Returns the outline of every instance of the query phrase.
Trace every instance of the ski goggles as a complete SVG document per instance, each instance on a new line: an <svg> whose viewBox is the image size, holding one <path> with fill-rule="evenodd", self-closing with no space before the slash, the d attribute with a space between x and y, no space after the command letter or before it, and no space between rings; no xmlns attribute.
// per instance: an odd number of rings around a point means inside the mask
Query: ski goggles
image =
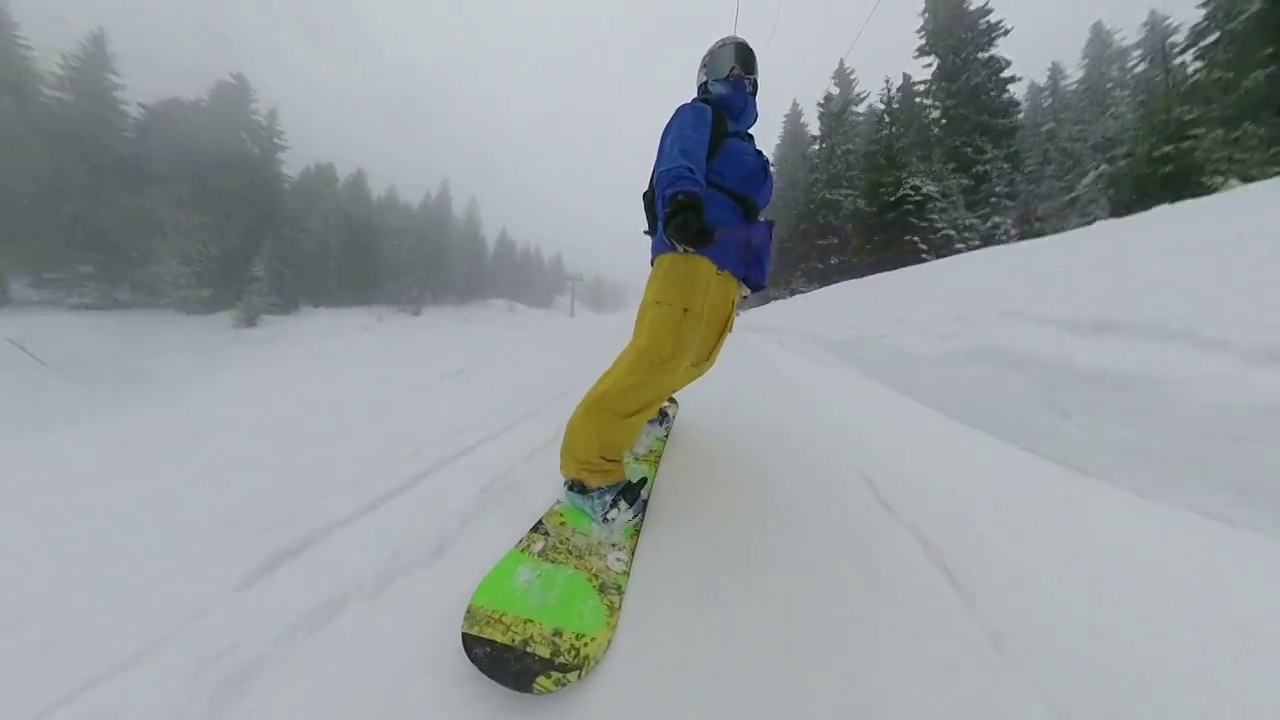
<svg viewBox="0 0 1280 720"><path fill-rule="evenodd" d="M708 55L704 64L705 77L709 81L726 79L734 75L741 75L747 79L753 92L757 89L758 77L758 69L756 56L753 50L748 45L738 42L734 42L715 49Z"/></svg>

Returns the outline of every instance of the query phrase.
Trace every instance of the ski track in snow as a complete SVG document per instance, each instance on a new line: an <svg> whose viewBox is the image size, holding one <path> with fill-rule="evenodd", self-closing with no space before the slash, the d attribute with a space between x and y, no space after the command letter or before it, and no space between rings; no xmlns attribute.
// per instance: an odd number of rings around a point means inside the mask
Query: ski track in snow
<svg viewBox="0 0 1280 720"><path fill-rule="evenodd" d="M1058 718L1066 717L1021 670L1018 658L1012 654L997 629L991 627L982 619L974 595L949 564L945 554L923 528L901 512L883 491L874 476L869 472L857 466L850 466L847 471L864 486L877 506L915 545L923 556L951 590L975 628L986 638L994 655L999 657L1010 676L1021 678L1026 688L1035 695L1048 716ZM799 351L766 335L758 335L751 340L762 338L776 347L807 362L814 362L848 372L857 372L852 367L824 359L820 360L811 352ZM795 363L776 368L778 372L796 369ZM875 382L865 377L866 382Z"/></svg>
<svg viewBox="0 0 1280 720"><path fill-rule="evenodd" d="M422 552L393 555L372 578L337 595L328 597L300 613L296 619L283 627L270 644L270 649L239 661L232 670L223 671L213 698L217 700L204 717L224 717L224 706L232 705L237 696L243 694L273 653L283 653L323 629L352 603L372 599L410 572L427 567L451 549L462 529L481 511L493 492L503 484L524 479L517 471L527 466L533 457L546 452L560 437L557 431L513 463L481 484L470 507L453 519L453 524L439 532L437 540ZM244 577L232 590L238 594L250 592L277 572L340 530L373 515L376 511L463 460L482 447L562 404L570 392L561 392L498 428L488 430L462 447L443 456L426 468L410 475L401 483L346 515L316 529L276 552ZM218 609L225 608L232 600L223 599L191 616L76 687L33 716L38 720L46 720L145 661ZM223 648L217 660L208 662L206 669L216 663L226 664L234 651Z"/></svg>
<svg viewBox="0 0 1280 720"><path fill-rule="evenodd" d="M427 511L421 541L376 552L373 558L385 557L385 563L373 562L372 568L382 568L371 577L336 593L329 590L320 591L321 603L309 597L305 607L298 607L295 620L278 619L278 647L289 647L322 630L358 597L374 597L403 574L429 565L451 549L455 534L471 521L483 503L491 502L501 482L554 477L554 470L540 469L533 478L519 476L529 452L544 452L558 437L559 423L568 412L565 404L580 387L582 374L562 362L569 369L552 373L562 379L546 383L546 372L536 385L520 388L521 377L537 377L536 367L512 376L508 383L496 383L487 371L475 376L466 385L481 387L481 393L468 393L466 386L434 394L436 414L451 421L422 427L417 431L430 439L409 452L399 453L399 459L367 465L364 471L352 470L347 481L332 472L318 492L308 490L315 509L337 511L327 519L316 513L303 514L298 519L311 521L308 527L297 522L280 523L280 529L296 528L293 538L272 548L260 546L256 562L227 553L187 556L188 564L159 572L121 567L123 573L111 582L120 589L115 594L67 594L68 601L62 609L53 603L44 603L44 607L16 605L7 617L20 632L12 641L35 648L40 636L53 634L59 624L71 627L92 616L103 619L129 611L135 632L130 633L122 627L105 629L118 640L99 649L87 644L75 663L65 664L61 672L41 677L41 686L48 688L43 700L37 704L37 691L21 690L30 709L20 716L35 718L65 717L87 707L106 705L116 686L131 683L133 677L151 674L156 666L182 659L184 652L200 655L191 683L201 678L223 677L209 696L209 713L216 713L221 697L234 697L259 672L253 668L267 660L246 660L280 653L253 640L246 645L241 631L227 625L221 634L210 630L241 613L259 614L257 606L280 601L258 591L268 586L281 587L274 579L295 566L322 544L331 545L340 534L367 522L378 513L402 504L409 497L456 496L462 491L458 501L441 502L441 508L453 507L454 513ZM504 347L520 355L523 343L538 337L525 318L496 316L484 308L465 308L415 320L401 318L392 320L429 331L454 315L472 315L521 325L505 339ZM25 334L34 336L44 353L67 365L65 358L76 352L75 336L61 336L43 329L23 312L12 314L0 313L0 326L12 331L5 318L26 321ZM20 474L0 489L9 489L15 501L40 498L29 491L39 488L47 495L51 482L32 483ZM261 333L247 333L234 338L249 340L249 352L257 352L264 336L298 334L288 319ZM71 325L72 331L92 329L92 315L45 312L56 323ZM46 416L74 433L87 433L86 420L75 421L73 412L46 412ZM192 602L197 585L190 582L202 576L227 578L221 591L210 586L205 598ZM489 353L490 357L470 356L463 361L473 371L504 363L503 355ZM147 597L147 604L164 609L148 621L141 618L142 607L130 611L123 603L138 597ZM435 374L437 380L452 384L461 381L468 372L458 365ZM497 471L485 468L504 457L500 447L513 445L514 460ZM499 343L483 332L471 337L482 351ZM195 407L207 397L219 397L215 385L206 393L196 393L185 399ZM85 382L88 375L82 368L58 379L61 383ZM231 363L217 359L218 351L211 353L224 371L234 371L242 364L238 356L230 356ZM335 369L340 369L351 352L325 352L325 360L337 361ZM324 315L303 316L302 322L317 325L332 325ZM222 635L217 647L197 650L204 643L198 638ZM173 411L166 407L139 406L136 415ZM0 565L0 577L16 579L21 576L5 563ZM303 345L285 355L307 355L311 340L303 335ZM183 393L168 393L176 411L182 412ZM111 355L114 348L109 340L100 344L109 361L125 360ZM298 488L308 488L307 478L279 478ZM156 331L171 334L180 329L167 319ZM335 551L328 548L309 567L323 564ZM144 345L190 345L190 341L144 343ZM511 402L493 403L485 398L496 394ZM120 345L127 345L133 330L116 339ZM216 669L224 665L235 666L235 671L220 674ZM380 403L376 392L364 395L367 402ZM585 364L596 360L590 352L580 353ZM331 385L344 379L337 376L320 381ZM543 435L537 442L529 442L530 431ZM453 484L456 489L441 492L440 483ZM166 595L179 601L165 608ZM580 328L590 324L589 316L574 326ZM419 393L424 389L417 380L411 380ZM11 650L0 645L0 658ZM407 358L420 366L421 360L411 355ZM361 315L357 313L345 313L347 320ZM242 636L240 643L225 639ZM393 372L388 375L392 383L398 376ZM48 477L50 470L41 468L40 472ZM173 717L172 709L160 715ZM15 534L19 526L10 526L10 531ZM95 718L99 711L87 710ZM75 616L66 613L74 607ZM369 565L368 557L359 562ZM262 637L273 635L269 629ZM430 372L430 364L421 368ZM370 342L385 343L381 338ZM377 425L367 429L377 432Z"/></svg>
<svg viewBox="0 0 1280 720"><path fill-rule="evenodd" d="M769 327L754 330L755 336L766 340L776 346L807 360L828 367L850 370L869 381L882 382L874 377L861 372L857 363L842 352L842 342L809 332L792 328ZM1192 511L1206 519L1240 531L1253 532L1273 540L1272 536L1264 531L1252 528L1229 515L1222 515L1206 510L1176 504L1125 485L1107 484L1111 488L1128 493L1145 501ZM1059 466L1101 482L1100 478L1095 477L1083 466L1057 455L1048 453L1036 447L1004 437L991 435L995 438ZM965 416L930 404L926 398L903 394L960 424L986 434L991 434L981 427L970 424ZM1242 499L1246 502L1252 499L1246 494Z"/></svg>
<svg viewBox="0 0 1280 720"><path fill-rule="evenodd" d="M1011 677L1024 677L1029 690L1034 692L1049 715L1057 718L1070 717L1048 697L1022 672L1021 663L1015 651L1011 651L998 628L990 626L982 617L973 594L949 562L940 544L930 537L926 529L901 512L883 491L872 473L857 466L850 466L847 471L866 487L878 506L910 537L933 568L952 590L976 628L987 638L994 653L1003 659ZM856 376L864 383L880 383L860 372L855 361L841 353L842 346L839 341L811 332L769 325L749 328L742 332L757 342L764 342L802 361ZM1094 478L1084 470L1003 438L992 436L980 428L970 426L960 418L924 403L928 409L976 432L984 434L1052 464L1057 465L1110 491L1122 492L1144 502L1164 508L1168 504ZM1255 533L1233 522L1204 513L1196 513L1207 520L1222 525L1236 531ZM795 373L797 366L791 364L786 370ZM887 391L897 393L891 387L880 385ZM916 402L903 396L904 402ZM1185 509L1172 506L1177 512Z"/></svg>
<svg viewBox="0 0 1280 720"><path fill-rule="evenodd" d="M114 679L135 668L150 656L156 653L181 634L184 630L193 625L206 615L208 611L201 611L190 616L158 637L138 648L127 656L93 676L88 678L36 714L36 720L47 720L99 688L110 683Z"/></svg>
<svg viewBox="0 0 1280 720"><path fill-rule="evenodd" d="M1280 655L1267 643L1280 643L1280 626L1274 613L1274 578L1280 571L1280 546L1268 537L1204 518L1186 509L1146 499L952 420L920 422L918 442L897 434L907 418L947 417L864 376L846 363L794 343L779 344L768 332L749 338L771 351L805 359L795 364L778 363L774 372L789 378L808 378L808 389L788 383L793 392L811 398L827 387L826 402L832 409L870 402L848 412L850 440L871 445L875 452L850 452L846 472L863 480L873 479L871 494L909 535L1004 661L1008 678L1021 678L1046 712L1057 717L1205 717L1208 711L1234 717L1273 717L1280 706L1265 680L1280 663ZM1079 536L1061 545L1065 529ZM1090 663L1091 673L1080 675L1080 662ZM1036 507L1036 514L1019 513L1019 507ZM938 466L928 456L951 458ZM1033 506L1023 496L1043 497ZM1024 544L1035 561L1021 556ZM1019 476L1035 487L1020 487Z"/></svg>
<svg viewBox="0 0 1280 720"><path fill-rule="evenodd" d="M416 488L424 482L437 476L440 472L517 427L544 413L558 401L570 395L567 391L560 393L546 403L537 405L510 422L484 434L461 448L446 455L425 469L408 477L402 482L345 515L314 529L301 537L274 552L256 568L248 573L234 588L238 593L250 589L269 577L281 567L294 560L339 530L366 517L405 493Z"/></svg>
<svg viewBox="0 0 1280 720"><path fill-rule="evenodd" d="M339 594L330 596L300 613L269 641L268 648L237 658L229 657L235 653L222 653L205 668L206 673L215 665L221 666L210 696L211 702L202 718L239 717L234 711L270 663L272 656L287 655L301 644L321 632L352 606L372 601L411 573L427 569L452 549L467 525L487 507L493 492L512 482L526 479L516 471L528 465L533 458L546 453L560 437L556 432L516 461L481 484L474 503L456 516L451 525L438 534L437 540L420 550L407 551L402 549L382 563L379 569L364 581L348 586Z"/></svg>

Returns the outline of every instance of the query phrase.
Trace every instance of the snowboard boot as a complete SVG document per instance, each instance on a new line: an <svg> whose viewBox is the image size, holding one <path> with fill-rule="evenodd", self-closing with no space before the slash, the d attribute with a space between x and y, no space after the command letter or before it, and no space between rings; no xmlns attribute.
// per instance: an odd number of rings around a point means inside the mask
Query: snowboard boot
<svg viewBox="0 0 1280 720"><path fill-rule="evenodd" d="M628 454L633 457L642 455L652 448L655 441L669 431L672 423L672 417L665 405L660 407L654 417L647 421L640 437L630 450Z"/></svg>
<svg viewBox="0 0 1280 720"><path fill-rule="evenodd" d="M592 489L575 479L565 479L564 484L564 502L584 512L600 525L620 525L630 522L643 511L648 497L648 477L641 477L637 480L626 479L604 487ZM624 462L629 466L640 456L653 449L655 441L668 432L674 419L665 406L660 407L654 417L647 421L640 437L626 455ZM629 467L628 472L629 477L633 468Z"/></svg>
<svg viewBox="0 0 1280 720"><path fill-rule="evenodd" d="M637 480L626 479L608 486L593 489L576 480L569 479L564 482L563 498L566 503L586 513L597 524L602 526L623 525L632 521L643 511L647 495L644 491L649 479L643 477Z"/></svg>

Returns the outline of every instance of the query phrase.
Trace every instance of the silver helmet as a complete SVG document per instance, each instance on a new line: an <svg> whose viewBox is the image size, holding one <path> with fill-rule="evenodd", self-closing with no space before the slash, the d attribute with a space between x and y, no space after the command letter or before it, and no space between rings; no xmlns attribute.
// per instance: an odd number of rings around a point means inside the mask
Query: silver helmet
<svg viewBox="0 0 1280 720"><path fill-rule="evenodd" d="M751 94L755 95L758 89L758 66L755 52L746 40L736 35L728 35L714 42L702 57L697 70L696 85L698 93L705 93L708 82L726 78L735 72L745 77Z"/></svg>

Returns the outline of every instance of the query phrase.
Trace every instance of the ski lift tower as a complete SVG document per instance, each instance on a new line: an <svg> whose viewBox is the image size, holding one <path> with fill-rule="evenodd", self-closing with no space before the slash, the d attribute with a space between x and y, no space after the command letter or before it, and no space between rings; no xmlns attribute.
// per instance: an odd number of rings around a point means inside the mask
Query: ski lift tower
<svg viewBox="0 0 1280 720"><path fill-rule="evenodd" d="M575 317L576 293L577 283L581 282L585 277L580 273L569 273L566 278L569 284L570 292L570 298L569 317Z"/></svg>

